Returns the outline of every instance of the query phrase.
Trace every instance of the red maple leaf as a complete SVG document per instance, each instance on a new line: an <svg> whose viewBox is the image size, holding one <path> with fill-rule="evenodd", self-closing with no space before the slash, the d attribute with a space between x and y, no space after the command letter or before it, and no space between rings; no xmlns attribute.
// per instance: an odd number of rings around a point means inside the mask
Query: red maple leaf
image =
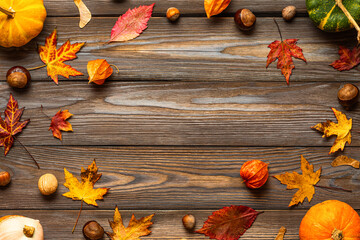
<svg viewBox="0 0 360 240"><path fill-rule="evenodd" d="M63 110L59 110L53 117L51 120L51 124L49 130L52 130L53 134L53 136L61 140L62 140L62 135L61 131L73 131L72 126L68 121L65 121L73 115L67 110L61 111Z"/></svg>
<svg viewBox="0 0 360 240"><path fill-rule="evenodd" d="M292 74L292 69L296 68L295 67L292 58L293 57L300 59L306 62L306 60L302 52L302 49L296 45L296 43L298 39L287 39L283 41L280 41L276 40L267 46L271 49L267 57L268 57L267 62L266 68L273 62L277 60L278 58L278 62L277 67L279 70L280 68L282 73L285 77L287 84L289 84L290 75Z"/></svg>
<svg viewBox="0 0 360 240"><path fill-rule="evenodd" d="M223 208L219 210L214 212L205 222L202 228L195 232L204 234L212 239L223 240L237 240L251 227L257 216L257 215L261 213L254 210L246 206L233 206Z"/></svg>
<svg viewBox="0 0 360 240"><path fill-rule="evenodd" d="M24 109L25 108L19 109L18 103L13 97L11 93L10 96L5 112L5 120L3 120L0 115L0 146L4 146L5 150L4 152L5 156L7 155L13 144L14 140L14 136L22 131L22 130L30 121L30 119L20 122L20 119L23 113Z"/></svg>
<svg viewBox="0 0 360 240"><path fill-rule="evenodd" d="M359 49L356 47L355 47L351 50L345 47L341 46L340 45L339 50L340 59L339 59L335 61L331 64L330 65L339 71L343 71L352 69L360 63L360 49Z"/></svg>

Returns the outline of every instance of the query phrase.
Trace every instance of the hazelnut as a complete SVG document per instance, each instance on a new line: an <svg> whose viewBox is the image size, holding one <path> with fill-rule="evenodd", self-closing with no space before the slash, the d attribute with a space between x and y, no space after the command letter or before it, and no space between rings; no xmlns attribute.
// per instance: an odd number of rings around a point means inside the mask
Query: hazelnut
<svg viewBox="0 0 360 240"><path fill-rule="evenodd" d="M248 9L240 9L235 13L234 20L239 29L246 31L251 30L256 22L256 16Z"/></svg>
<svg viewBox="0 0 360 240"><path fill-rule="evenodd" d="M182 219L183 224L185 228L189 231L193 230L195 228L196 220L194 216L190 214L186 214L188 215L185 215Z"/></svg>
<svg viewBox="0 0 360 240"><path fill-rule="evenodd" d="M284 20L289 21L290 21L295 17L296 13L296 7L294 6L289 6L285 7L282 11L282 16Z"/></svg>
<svg viewBox="0 0 360 240"><path fill-rule="evenodd" d="M104 230L102 226L98 223L95 221L90 221L86 223L85 224L82 231L84 236L87 240L97 240L102 238L104 234Z"/></svg>
<svg viewBox="0 0 360 240"><path fill-rule="evenodd" d="M45 174L40 177L38 183L38 187L40 191L43 195L49 195L53 193L57 190L58 184L57 178L52 174L48 174Z"/></svg>
<svg viewBox="0 0 360 240"><path fill-rule="evenodd" d="M172 7L168 9L166 14L167 18L171 21L175 21L179 18L180 14L180 11L176 8Z"/></svg>
<svg viewBox="0 0 360 240"><path fill-rule="evenodd" d="M11 87L18 88L25 88L30 80L31 80L31 76L28 70L25 68L21 66L14 66L8 70L7 75L6 73L7 82Z"/></svg>
<svg viewBox="0 0 360 240"><path fill-rule="evenodd" d="M338 97L339 102L343 107L348 108L349 108L357 103L359 96L359 90L357 86L347 83L349 84L346 84L339 90L337 95Z"/></svg>
<svg viewBox="0 0 360 240"><path fill-rule="evenodd" d="M9 184L11 180L11 176L10 176L9 172L3 171L1 172L0 173L0 186L5 186Z"/></svg>

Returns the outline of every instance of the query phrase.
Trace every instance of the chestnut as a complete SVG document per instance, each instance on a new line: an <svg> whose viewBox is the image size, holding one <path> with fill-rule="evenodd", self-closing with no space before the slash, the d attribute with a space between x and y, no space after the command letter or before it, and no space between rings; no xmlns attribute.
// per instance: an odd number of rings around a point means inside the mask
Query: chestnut
<svg viewBox="0 0 360 240"><path fill-rule="evenodd" d="M0 173L0 186L5 186L9 184L11 180L11 174L10 176L9 172L3 171L1 172Z"/></svg>
<svg viewBox="0 0 360 240"><path fill-rule="evenodd" d="M357 103L359 96L359 91L358 87L352 84L348 83L349 84L346 84L339 90L337 95L338 97L339 102L342 106L346 108L350 108L351 107Z"/></svg>
<svg viewBox="0 0 360 240"><path fill-rule="evenodd" d="M173 7L172 7L168 9L166 15L169 20L174 22L175 21L180 17L180 12L177 8Z"/></svg>
<svg viewBox="0 0 360 240"><path fill-rule="evenodd" d="M84 236L87 240L97 240L102 238L104 234L104 230L102 226L98 223L97 222L92 220L93 221L88 221L84 226L82 231Z"/></svg>
<svg viewBox="0 0 360 240"><path fill-rule="evenodd" d="M28 70L25 68L21 66L14 66L8 70L6 75L7 81L7 82L11 87L18 88L25 88L30 81L31 80L31 76Z"/></svg>
<svg viewBox="0 0 360 240"><path fill-rule="evenodd" d="M248 9L240 9L235 13L234 20L239 29L246 31L251 30L254 26L256 22L256 16Z"/></svg>

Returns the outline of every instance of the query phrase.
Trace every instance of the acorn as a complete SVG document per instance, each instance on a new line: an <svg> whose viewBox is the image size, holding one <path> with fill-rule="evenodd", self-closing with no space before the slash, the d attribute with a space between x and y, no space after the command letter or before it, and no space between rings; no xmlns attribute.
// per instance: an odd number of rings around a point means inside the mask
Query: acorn
<svg viewBox="0 0 360 240"><path fill-rule="evenodd" d="M185 215L182 219L183 224L185 228L189 231L191 231L195 228L196 220L194 216L190 214L186 214L188 215Z"/></svg>
<svg viewBox="0 0 360 240"><path fill-rule="evenodd" d="M256 22L256 16L248 9L239 9L235 14L234 16L234 20L239 29L245 31L251 30L254 26Z"/></svg>
<svg viewBox="0 0 360 240"><path fill-rule="evenodd" d="M359 96L359 91L358 87L352 84L348 83L349 84L346 84L339 90L337 95L338 97L339 102L343 107L348 108L352 107L353 106L357 103Z"/></svg>
<svg viewBox="0 0 360 240"><path fill-rule="evenodd" d="M97 240L102 238L104 234L104 230L102 226L98 223L96 221L92 220L93 221L87 221L89 222L85 223L82 231L84 236L87 240Z"/></svg>
<svg viewBox="0 0 360 240"><path fill-rule="evenodd" d="M6 75L7 81L7 82L11 87L16 88L24 88L27 86L31 79L31 76L28 70L25 68L21 66L14 66L8 70Z"/></svg>
<svg viewBox="0 0 360 240"><path fill-rule="evenodd" d="M3 171L1 172L0 173L0 186L5 186L9 184L11 180L11 176L9 172Z"/></svg>

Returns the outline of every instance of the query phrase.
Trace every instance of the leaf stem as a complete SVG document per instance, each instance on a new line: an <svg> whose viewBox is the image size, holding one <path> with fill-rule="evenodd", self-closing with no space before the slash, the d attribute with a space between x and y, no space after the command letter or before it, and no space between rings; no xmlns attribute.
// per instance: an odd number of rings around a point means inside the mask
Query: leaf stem
<svg viewBox="0 0 360 240"><path fill-rule="evenodd" d="M279 26L275 18L273 18L273 20L275 23L277 27L281 40L282 41L283 41L282 34Z"/></svg>
<svg viewBox="0 0 360 240"><path fill-rule="evenodd" d="M342 0L335 0L337 5L338 5L338 6L344 13L348 19L350 23L354 26L358 33L357 37L358 43L359 45L360 41L360 28L356 21L354 19L345 7L342 2Z"/></svg>
<svg viewBox="0 0 360 240"><path fill-rule="evenodd" d="M118 74L120 71L119 69L116 65L112 64L108 64L111 66L116 68Z"/></svg>
<svg viewBox="0 0 360 240"><path fill-rule="evenodd" d="M44 113L42 104L41 107L41 112L47 117L51 120L52 120L48 115Z"/></svg>
<svg viewBox="0 0 360 240"><path fill-rule="evenodd" d="M15 16L15 12L12 8L6 9L0 6L0 12L1 12L5 14L9 16L8 17L14 18Z"/></svg>
<svg viewBox="0 0 360 240"><path fill-rule="evenodd" d="M38 168L39 170L40 168L40 167L36 160L35 159L25 146L22 144L20 140L19 140L14 136L12 137L23 147L33 160Z"/></svg>
<svg viewBox="0 0 360 240"><path fill-rule="evenodd" d="M334 187L325 186L317 185L313 185L316 187L330 190L341 191L348 192L352 192L352 190L342 188Z"/></svg>
<svg viewBox="0 0 360 240"><path fill-rule="evenodd" d="M27 68L28 71L30 71L42 68L48 66L46 64L41 66L31 68Z"/></svg>
<svg viewBox="0 0 360 240"><path fill-rule="evenodd" d="M80 210L78 214L78 216L74 226L72 230L72 235L74 232L76 227L81 213L83 206L83 200L81 200L81 205Z"/></svg>

